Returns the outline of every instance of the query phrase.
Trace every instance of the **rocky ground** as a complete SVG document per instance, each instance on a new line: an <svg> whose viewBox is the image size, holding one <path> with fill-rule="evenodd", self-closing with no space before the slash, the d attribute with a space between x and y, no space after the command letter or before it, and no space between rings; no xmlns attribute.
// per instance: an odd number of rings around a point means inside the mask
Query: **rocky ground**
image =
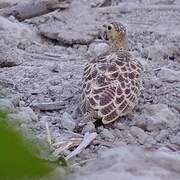
<svg viewBox="0 0 180 180"><path fill-rule="evenodd" d="M0 17L0 105L0 109L8 110L10 119L18 123L22 129L31 129L34 135L42 139L47 139L47 123L49 127L52 144L57 144L63 139L82 138L86 132L95 132L99 143L91 144L78 155L70 160L72 164L76 163L77 177L81 176L87 179L109 179L112 175L117 178L116 169L122 169L121 174L123 179L134 179L133 177L140 179L161 179L165 177L172 177L166 179L179 179L180 175L176 166L179 166L180 134L180 40L180 0L140 0L112 1L112 6L99 7L100 1L88 1L78 0L71 3L69 9L61 11L57 11L20 22L12 16L8 18ZM143 84L143 90L137 107L132 114L109 125L96 124L85 122L79 108L81 88L81 81L84 65L90 57L99 54L106 48L105 44L96 39L99 29L103 22L119 21L127 26L128 31L130 51L144 65ZM73 151L75 147L67 148L63 151L58 146L53 146L53 153L58 156L62 154L67 156ZM79 173L79 167L86 162L92 161L99 156L98 161L84 167ZM140 170L144 165L146 161L149 161L144 171ZM100 155L104 150L109 151L104 155ZM114 150L107 150L113 147L119 147ZM171 169L166 166L175 164ZM92 166L97 163L97 170ZM90 172L97 172L93 177ZM144 173L150 169L150 174ZM143 149L148 147L148 151ZM162 149L167 151L162 153Z"/></svg>

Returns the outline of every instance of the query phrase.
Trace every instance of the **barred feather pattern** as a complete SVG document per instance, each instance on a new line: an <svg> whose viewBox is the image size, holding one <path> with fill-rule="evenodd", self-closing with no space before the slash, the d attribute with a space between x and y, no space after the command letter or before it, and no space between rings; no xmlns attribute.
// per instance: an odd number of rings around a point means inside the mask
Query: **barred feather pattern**
<svg viewBox="0 0 180 180"><path fill-rule="evenodd" d="M85 65L83 79L83 90L81 98L82 100L82 112L86 115L91 115L96 119L102 119L103 124L107 124L116 120L120 117L124 116L130 113L134 108L138 101L138 97L140 94L140 88L142 68L141 64L131 56L130 52L123 50L117 51L111 51L97 57L91 60Z"/></svg>

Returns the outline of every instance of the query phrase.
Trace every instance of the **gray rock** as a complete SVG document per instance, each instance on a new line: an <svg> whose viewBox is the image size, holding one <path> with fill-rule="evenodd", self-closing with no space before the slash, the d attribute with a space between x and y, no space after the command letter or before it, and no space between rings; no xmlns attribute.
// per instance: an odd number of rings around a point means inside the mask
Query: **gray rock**
<svg viewBox="0 0 180 180"><path fill-rule="evenodd" d="M180 145L180 136L174 136L170 137L170 142L173 144Z"/></svg>
<svg viewBox="0 0 180 180"><path fill-rule="evenodd" d="M93 122L90 121L88 122L87 123L83 129L82 132L84 134L87 132L95 132L96 131L95 126L93 123Z"/></svg>
<svg viewBox="0 0 180 180"><path fill-rule="evenodd" d="M106 43L93 43L91 44L90 45L88 50L88 54L91 56L97 56L102 54L106 52L109 48L108 44Z"/></svg>
<svg viewBox="0 0 180 180"><path fill-rule="evenodd" d="M179 82L180 80L180 71L177 71L166 68L162 68L160 72L158 74L159 78L163 81L171 83L175 82Z"/></svg>
<svg viewBox="0 0 180 180"><path fill-rule="evenodd" d="M59 20L54 22L53 18L49 18L49 20L39 26L39 33L46 37L50 39L55 40L61 43L70 45L77 44L82 44L82 45L91 43L95 38L98 34L98 31L95 25L96 23L96 14L95 10L89 7L87 3L82 3L79 1L73 1L70 6L68 11L65 12L65 15L64 12L62 17L58 12L58 16L53 15ZM70 17L64 19L64 15L67 17ZM81 27L82 28L78 28L76 27ZM87 23L90 22L92 23Z"/></svg>
<svg viewBox="0 0 180 180"><path fill-rule="evenodd" d="M163 129L168 127L172 128L177 126L180 122L179 122L177 117L176 117L175 113L172 112L171 109L169 109L167 105L163 104L156 104L152 105L147 105L143 111L145 119L146 119L147 127L148 130L151 131L157 130L159 129Z"/></svg>
<svg viewBox="0 0 180 180"><path fill-rule="evenodd" d="M66 112L64 112L62 116L61 123L62 127L68 130L73 131L76 125L75 121L73 119L70 114L69 114Z"/></svg>
<svg viewBox="0 0 180 180"><path fill-rule="evenodd" d="M174 107L180 114L180 103L178 103L174 105Z"/></svg>
<svg viewBox="0 0 180 180"><path fill-rule="evenodd" d="M178 55L178 47L177 47L172 43L167 44L165 45L158 42L160 41L156 40L154 44L154 45L146 47L143 52L145 56L151 58L153 60L159 60L164 58L168 59L167 58L176 56L177 53Z"/></svg>
<svg viewBox="0 0 180 180"><path fill-rule="evenodd" d="M20 111L25 113L30 116L30 118L34 121L38 121L38 117L37 116L34 112L30 107L20 107L19 109Z"/></svg>
<svg viewBox="0 0 180 180"><path fill-rule="evenodd" d="M155 138L158 142L162 142L166 140L167 140L169 133L167 129L162 129L164 130L161 130L159 134L155 136Z"/></svg>
<svg viewBox="0 0 180 180"><path fill-rule="evenodd" d="M62 79L59 78L59 76L55 76L49 80L49 83L53 86L54 86L58 85L62 83Z"/></svg>
<svg viewBox="0 0 180 180"><path fill-rule="evenodd" d="M114 134L114 136L120 139L124 138L123 137L122 135L122 131L120 131L120 130L116 128L116 129L113 130Z"/></svg>
<svg viewBox="0 0 180 180"><path fill-rule="evenodd" d="M73 97L74 95L71 89L66 89L62 92L64 93L61 95L62 100L64 101L69 99Z"/></svg>
<svg viewBox="0 0 180 180"><path fill-rule="evenodd" d="M15 108L12 102L8 99L0 99L0 110L2 111L6 111L4 112L10 113L15 112Z"/></svg>
<svg viewBox="0 0 180 180"><path fill-rule="evenodd" d="M116 123L115 121L115 127L120 130L126 130L128 128L127 125L126 125L122 123L117 121Z"/></svg>
<svg viewBox="0 0 180 180"><path fill-rule="evenodd" d="M137 141L135 137L131 134L129 130L124 130L123 132L122 130L122 134L124 141L128 144L137 144Z"/></svg>
<svg viewBox="0 0 180 180"><path fill-rule="evenodd" d="M25 101L19 101L19 106L21 107L25 106Z"/></svg>
<svg viewBox="0 0 180 180"><path fill-rule="evenodd" d="M144 143L148 137L148 135L141 129L137 127L134 126L130 128L130 131L133 136L137 138L140 144L144 144Z"/></svg>
<svg viewBox="0 0 180 180"><path fill-rule="evenodd" d="M23 111L16 113L12 113L8 114L8 118L9 118L11 122L19 124L20 122L20 124L23 123L28 123L32 122L31 116L25 112Z"/></svg>
<svg viewBox="0 0 180 180"><path fill-rule="evenodd" d="M100 134L103 139L108 139L108 140L112 139L110 140L114 139L114 137L112 133L110 133L112 132L107 129L105 128L104 127Z"/></svg>
<svg viewBox="0 0 180 180"><path fill-rule="evenodd" d="M18 65L22 62L22 58L21 53L17 48L13 48L6 46L8 47L3 47L0 51L0 67L10 67Z"/></svg>
<svg viewBox="0 0 180 180"><path fill-rule="evenodd" d="M61 85L57 85L55 86L50 86L48 89L50 95L53 96L61 95L63 92L63 87Z"/></svg>
<svg viewBox="0 0 180 180"><path fill-rule="evenodd" d="M161 60L159 59L163 58L163 54L165 53L162 52L163 46L161 45L152 45L154 46L149 46L145 48L144 49L143 55L147 58L151 58L153 60Z"/></svg>
<svg viewBox="0 0 180 180"><path fill-rule="evenodd" d="M97 159L89 163L80 169L74 175L71 179L76 180L110 180L108 179L119 180L121 179L126 180L162 180L162 179L166 180L170 179L172 180L176 180L180 178L180 155L176 153L172 153L161 151L149 151L141 148L124 146L124 147L114 149L105 151L100 154Z"/></svg>
<svg viewBox="0 0 180 180"><path fill-rule="evenodd" d="M50 71L57 73L61 71L61 69L58 63L54 63L53 66L50 67Z"/></svg>
<svg viewBox="0 0 180 180"><path fill-rule="evenodd" d="M13 104L15 107L19 106L19 104L21 96L19 95L11 95L10 100Z"/></svg>
<svg viewBox="0 0 180 180"><path fill-rule="evenodd" d="M159 78L155 77L152 77L150 80L149 84L156 87L156 88L160 88L162 86L162 82Z"/></svg>
<svg viewBox="0 0 180 180"><path fill-rule="evenodd" d="M144 143L145 148L146 147L150 147L150 148L157 144L157 142L152 136L148 136L145 142Z"/></svg>

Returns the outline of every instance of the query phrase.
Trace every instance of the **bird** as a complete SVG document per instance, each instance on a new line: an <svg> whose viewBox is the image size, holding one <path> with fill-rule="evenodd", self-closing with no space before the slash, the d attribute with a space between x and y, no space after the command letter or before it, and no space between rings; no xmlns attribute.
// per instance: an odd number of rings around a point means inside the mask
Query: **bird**
<svg viewBox="0 0 180 180"><path fill-rule="evenodd" d="M142 77L143 68L140 62L131 55L128 46L127 29L122 23L118 22L111 22L102 26L106 27L105 28L105 34L107 37L110 47L108 51L98 56L94 57L88 61L85 66L82 81L81 108L84 115L85 119L90 119L91 121L102 120L102 124L108 124L118 119L131 113L135 107L138 103L139 96L140 96Z"/></svg>

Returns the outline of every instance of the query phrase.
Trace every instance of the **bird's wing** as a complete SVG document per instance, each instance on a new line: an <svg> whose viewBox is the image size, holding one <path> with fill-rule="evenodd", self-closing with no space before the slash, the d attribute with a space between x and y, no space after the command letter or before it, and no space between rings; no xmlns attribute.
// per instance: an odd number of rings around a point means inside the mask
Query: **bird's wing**
<svg viewBox="0 0 180 180"><path fill-rule="evenodd" d="M103 56L100 56L94 59L87 64L84 71L83 86L83 91L82 98L85 105L86 103L86 111L88 108L97 111L98 116L103 119L102 120L105 125L115 120L119 117L127 114L134 106L137 100L137 97L139 93L139 87L140 68L137 62L132 60L132 58L129 53L125 52L120 53L110 53Z"/></svg>

